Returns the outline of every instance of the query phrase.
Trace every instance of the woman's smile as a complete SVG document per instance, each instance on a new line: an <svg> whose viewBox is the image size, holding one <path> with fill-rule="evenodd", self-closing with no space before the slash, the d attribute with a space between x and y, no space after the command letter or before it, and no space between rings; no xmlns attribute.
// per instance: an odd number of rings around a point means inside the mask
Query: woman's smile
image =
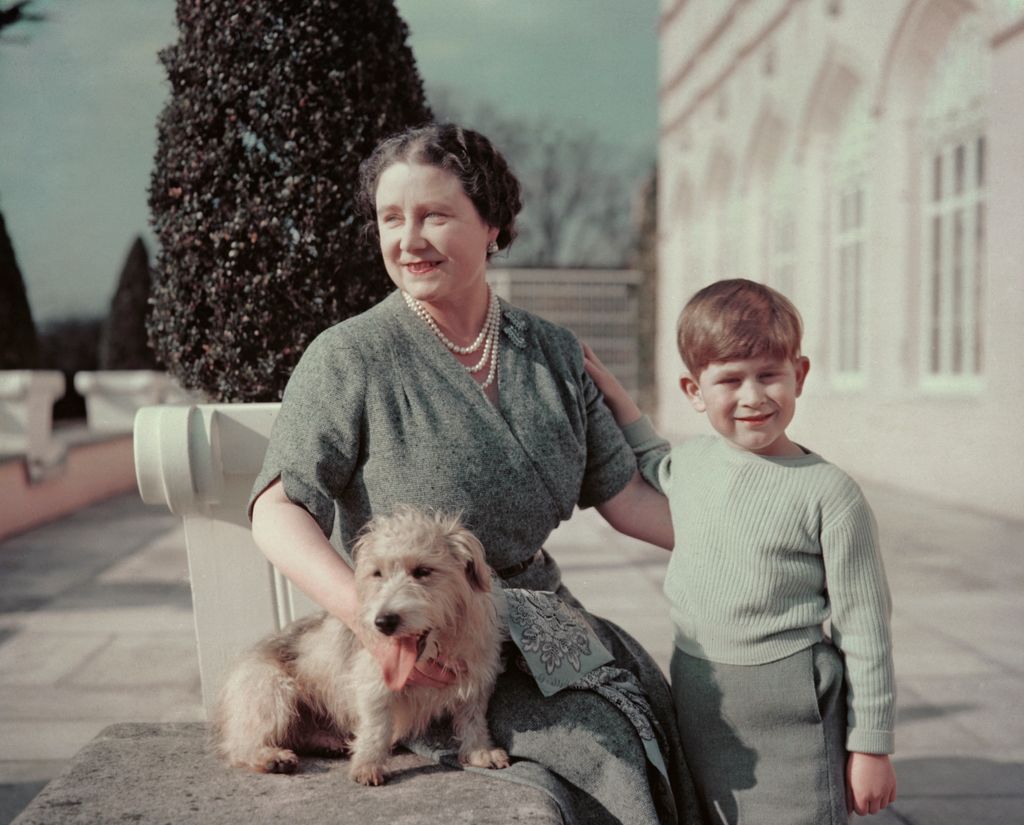
<svg viewBox="0 0 1024 825"><path fill-rule="evenodd" d="M421 275L426 274L435 270L440 262L430 261L417 261L401 264L411 275Z"/></svg>

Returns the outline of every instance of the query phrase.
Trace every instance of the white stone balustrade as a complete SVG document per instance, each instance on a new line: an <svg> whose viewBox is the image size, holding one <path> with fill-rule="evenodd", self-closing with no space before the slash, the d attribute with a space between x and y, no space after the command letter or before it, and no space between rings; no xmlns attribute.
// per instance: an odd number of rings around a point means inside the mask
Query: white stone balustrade
<svg viewBox="0 0 1024 825"><path fill-rule="evenodd" d="M198 391L185 389L175 377L168 376L168 383L161 401L162 404L184 405L193 405L207 402L204 395Z"/></svg>
<svg viewBox="0 0 1024 825"><path fill-rule="evenodd" d="M106 371L79 371L74 378L75 389L85 398L88 428L97 432L131 432L136 412L145 406L167 403L189 403L188 395L166 372L150 370L110 370Z"/></svg>
<svg viewBox="0 0 1024 825"><path fill-rule="evenodd" d="M62 372L45 370L0 370L0 454L24 456L29 468L30 475L35 476L58 464L65 449L53 436L53 403L64 395L67 386Z"/></svg>
<svg viewBox="0 0 1024 825"><path fill-rule="evenodd" d="M312 602L276 573L252 540L245 505L262 462L278 403L143 407L136 415L134 433L135 465L140 494L147 504L163 504L184 520L204 702L209 711L230 660L242 649L296 617L314 609Z"/></svg>

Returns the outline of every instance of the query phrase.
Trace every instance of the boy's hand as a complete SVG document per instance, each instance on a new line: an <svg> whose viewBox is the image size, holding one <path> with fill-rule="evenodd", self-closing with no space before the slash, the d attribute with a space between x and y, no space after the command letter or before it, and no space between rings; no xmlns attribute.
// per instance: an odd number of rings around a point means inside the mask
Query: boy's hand
<svg viewBox="0 0 1024 825"><path fill-rule="evenodd" d="M847 785L847 809L860 815L874 814L891 804L896 799L896 779L889 755L852 752L848 758L846 775Z"/></svg>
<svg viewBox="0 0 1024 825"><path fill-rule="evenodd" d="M622 386L614 375L598 358L591 348L586 343L581 341L584 355L584 363L586 370L604 396L607 405L615 418L618 425L623 427L636 421L642 417L642 412Z"/></svg>

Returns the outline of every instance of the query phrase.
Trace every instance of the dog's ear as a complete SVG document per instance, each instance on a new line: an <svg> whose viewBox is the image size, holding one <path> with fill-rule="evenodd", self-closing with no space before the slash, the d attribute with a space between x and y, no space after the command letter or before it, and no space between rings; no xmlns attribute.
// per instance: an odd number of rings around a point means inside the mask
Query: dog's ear
<svg viewBox="0 0 1024 825"><path fill-rule="evenodd" d="M354 541L349 549L349 554L354 565L356 561L357 557L366 545L370 544L372 540L374 522L370 521L357 534Z"/></svg>
<svg viewBox="0 0 1024 825"><path fill-rule="evenodd" d="M450 551L465 564L466 575L472 588L484 592L491 592L491 582L490 571L485 558L483 546L473 533L456 521L449 527L446 537Z"/></svg>
<svg viewBox="0 0 1024 825"><path fill-rule="evenodd" d="M348 552L353 565L357 563L360 555L365 551L370 551L376 545L383 541L389 533L389 528L394 519L390 516L383 516L378 514L374 516L362 526L356 534L352 543L349 547Z"/></svg>

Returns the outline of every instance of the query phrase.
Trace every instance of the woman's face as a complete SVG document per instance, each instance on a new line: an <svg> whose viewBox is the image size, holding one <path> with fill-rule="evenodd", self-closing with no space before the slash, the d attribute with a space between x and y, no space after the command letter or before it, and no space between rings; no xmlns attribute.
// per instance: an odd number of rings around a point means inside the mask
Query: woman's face
<svg viewBox="0 0 1024 825"><path fill-rule="evenodd" d="M388 167L379 178L376 194L377 221L382 255L388 274L397 286L419 300L436 304L469 303L486 293L485 276L488 244L497 238L499 230L483 221L455 175L432 165L400 162Z"/></svg>

